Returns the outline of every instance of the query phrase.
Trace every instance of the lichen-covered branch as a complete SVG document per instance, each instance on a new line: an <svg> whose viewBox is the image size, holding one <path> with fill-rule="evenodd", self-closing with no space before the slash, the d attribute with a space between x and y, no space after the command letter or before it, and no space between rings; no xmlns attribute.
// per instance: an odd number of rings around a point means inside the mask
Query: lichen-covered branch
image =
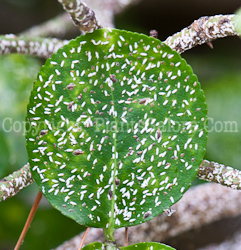
<svg viewBox="0 0 241 250"><path fill-rule="evenodd" d="M86 2L90 8L94 10L97 18L99 20L103 27L114 27L114 15L119 13L129 6L136 4L141 1L139 0L100 0L102 1L94 0L86 0Z"/></svg>
<svg viewBox="0 0 241 250"><path fill-rule="evenodd" d="M30 168L29 164L26 164L20 169L14 172L8 176L0 180L0 202L17 194L20 190L29 185L33 183L32 174L31 176Z"/></svg>
<svg viewBox="0 0 241 250"><path fill-rule="evenodd" d="M75 25L84 33L90 33L97 29L101 28L101 26L98 20L96 19L94 11L93 11L81 0L58 0L63 6L64 9L70 14Z"/></svg>
<svg viewBox="0 0 241 250"><path fill-rule="evenodd" d="M76 27L74 26L71 18L69 13L65 12L41 24L34 26L27 30L18 35L24 36L31 37L54 37L63 38L66 33L75 32ZM96 0L86 0L86 2L90 8L94 10L96 15L97 20L101 23L103 27L114 27L114 15L119 13L129 6L136 4L141 0L104 0L100 1Z"/></svg>
<svg viewBox="0 0 241 250"><path fill-rule="evenodd" d="M202 248L196 249L199 250L240 250L241 234L241 232L239 231L237 232L235 232L234 235L227 236L222 243L218 244L213 243L213 244L206 246Z"/></svg>
<svg viewBox="0 0 241 250"><path fill-rule="evenodd" d="M241 193L223 186L210 183L195 187L192 188L185 193L182 199L172 206L172 209L177 210L172 216L168 216L164 213L143 224L129 228L129 244L145 241L150 241L165 242L166 239L179 235L182 233L191 229L199 228L204 225L223 219L237 216L237 215L241 214L240 205L241 207ZM92 228L86 240L85 244L95 241L104 241L104 234L102 233L102 229L98 229ZM82 233L54 250L73 250L77 248L82 236ZM124 239L124 229L118 229L115 236L119 245L122 246Z"/></svg>
<svg viewBox="0 0 241 250"><path fill-rule="evenodd" d="M115 6L114 5L114 9L113 9L115 14L118 13L119 13L129 6L132 5L136 4L142 0L114 0L111 2L114 2Z"/></svg>
<svg viewBox="0 0 241 250"><path fill-rule="evenodd" d="M60 48L62 47L70 41L63 40L59 40L54 38L50 39L42 38L35 38L19 37L12 34L8 34L10 35L0 36L0 55L2 54L6 54L15 53L31 55L36 56L42 58L48 58Z"/></svg>
<svg viewBox="0 0 241 250"><path fill-rule="evenodd" d="M241 190L241 171L238 170L228 166L214 162L210 162L207 160L203 160L203 161L199 168L199 172L198 175L199 179L203 179L202 180L215 182L225 186L231 187L232 189L236 189Z"/></svg>
<svg viewBox="0 0 241 250"><path fill-rule="evenodd" d="M189 26L181 31L167 38L164 42L174 50L181 54L181 53L194 47L205 43L209 43L214 40L219 38L223 38L229 36L235 36L239 35L237 25L236 19L236 15L215 15L217 16L206 17L208 16L202 17L195 21Z"/></svg>
<svg viewBox="0 0 241 250"><path fill-rule="evenodd" d="M90 8L94 10L95 12L96 17L99 21L103 27L114 27L114 10L116 5L115 0L114 1L106 0L99 1L93 0L87 0L86 2Z"/></svg>
<svg viewBox="0 0 241 250"><path fill-rule="evenodd" d="M19 34L20 36L33 37L60 37L58 38L64 37L65 34L71 29L76 29L72 22L72 21L68 13L65 12L41 24L34 26L27 30Z"/></svg>
<svg viewBox="0 0 241 250"><path fill-rule="evenodd" d="M207 17L203 17L197 20L191 25L180 32L175 34L164 41L164 42L179 53L181 53L199 44L208 43L213 40L222 37L238 35L237 28L236 15L217 15L219 16ZM69 42L60 40L54 38L50 39L42 38L32 38L20 37L10 34L11 35L0 36L0 54L18 53L32 55L43 58L48 58L61 47ZM79 13L75 12L72 16L76 23L77 21L82 28L80 29L85 32L90 32L101 27L96 20L94 13L82 1L66 0L58 0L61 1L70 3L63 6L72 6L71 3L74 2L80 4L75 9ZM101 14L101 7L100 12Z"/></svg>
<svg viewBox="0 0 241 250"><path fill-rule="evenodd" d="M217 163L213 162L209 162L208 160L203 160L199 168L199 171L197 177L202 180L215 182L220 184L231 188L240 190L241 188L241 171L238 170L231 167L227 167L222 164ZM32 183L34 181L30 178L26 179L26 181L27 186L28 185ZM31 176L30 170L29 168L25 168L25 173L29 172L28 176ZM0 194L2 190L0 185ZM28 184L27 183L28 181L30 183ZM14 195L14 194L10 196L10 197ZM6 198L8 198L7 195Z"/></svg>

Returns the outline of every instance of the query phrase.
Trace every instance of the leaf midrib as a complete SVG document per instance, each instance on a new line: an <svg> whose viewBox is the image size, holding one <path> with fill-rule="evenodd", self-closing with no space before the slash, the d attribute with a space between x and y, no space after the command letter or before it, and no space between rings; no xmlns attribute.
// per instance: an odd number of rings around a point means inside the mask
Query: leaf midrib
<svg viewBox="0 0 241 250"><path fill-rule="evenodd" d="M114 153L113 151L115 157L114 158L114 167L113 172L114 170L113 181L113 192L111 202L111 215L108 228L107 227L105 231L106 237L107 239L112 240L114 239L113 233L114 231L114 214L115 196L116 185L115 182L117 166L117 160L116 156L117 150L117 135L118 131L117 126L117 120L115 114L113 114L114 119L115 123L115 138L112 136L114 144ZM115 112L115 101L112 88L111 89L111 94L114 110Z"/></svg>

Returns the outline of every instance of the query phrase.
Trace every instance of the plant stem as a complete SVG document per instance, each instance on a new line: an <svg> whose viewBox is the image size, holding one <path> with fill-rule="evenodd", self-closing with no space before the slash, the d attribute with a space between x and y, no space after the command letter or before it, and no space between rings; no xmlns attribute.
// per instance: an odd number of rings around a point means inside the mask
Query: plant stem
<svg viewBox="0 0 241 250"><path fill-rule="evenodd" d="M14 250L18 250L20 247L30 226L30 225L35 214L42 197L42 195L41 191L39 191L34 203L28 217L23 229L16 245L14 249Z"/></svg>
<svg viewBox="0 0 241 250"><path fill-rule="evenodd" d="M124 247L127 246L128 246L128 227L125 227L125 234Z"/></svg>
<svg viewBox="0 0 241 250"><path fill-rule="evenodd" d="M104 229L105 237L108 242L115 242L114 234L114 230L112 224L110 227L110 223L109 225L108 223L109 227Z"/></svg>
<svg viewBox="0 0 241 250"><path fill-rule="evenodd" d="M127 7L138 3L141 0L124 0L126 1L120 0L103 0L99 1L93 0L88 0L88 6L95 11L96 18L97 18L104 28L105 27L114 27L114 18L115 14L118 14L122 12Z"/></svg>
<svg viewBox="0 0 241 250"><path fill-rule="evenodd" d="M19 37L12 34L8 34L10 35L0 36L0 54L9 54L16 53L30 55L36 56L42 58L48 58L60 48L62 47L70 41L63 40L59 40L55 38L50 39L44 38L37 38Z"/></svg>
<svg viewBox="0 0 241 250"><path fill-rule="evenodd" d="M26 187L34 182L33 178L32 180L32 175L30 171L30 167L28 163L27 164L22 167L22 168L14 172L8 176L0 180L0 202L17 194L22 188Z"/></svg>
<svg viewBox="0 0 241 250"><path fill-rule="evenodd" d="M74 30L76 29L73 24L70 18L68 13L65 12L45 22L38 25L36 25L30 28L19 34L19 36L30 37L64 37L66 33L73 29Z"/></svg>
<svg viewBox="0 0 241 250"><path fill-rule="evenodd" d="M241 189L241 171L238 170L228 166L214 162L210 162L207 160L203 160L202 164L200 165L198 175L199 179L202 179L206 181L210 181L215 182L228 187L239 190Z"/></svg>
<svg viewBox="0 0 241 250"><path fill-rule="evenodd" d="M195 21L189 26L181 31L167 38L164 42L166 44L176 51L180 54L187 50L188 50L198 45L211 42L212 41L219 38L223 38L229 36L234 36L241 35L238 33L237 26L236 15L216 15L209 17L202 17Z"/></svg>
<svg viewBox="0 0 241 250"><path fill-rule="evenodd" d="M100 23L96 19L94 11L91 10L83 1L79 0L58 0L63 6L63 7L71 16L74 23L79 29L81 31L84 33L90 33L97 29L101 28L101 27Z"/></svg>
<svg viewBox="0 0 241 250"><path fill-rule="evenodd" d="M104 249L109 250L117 250L118 249L115 243L111 242L106 242L105 244L106 248Z"/></svg>
<svg viewBox="0 0 241 250"><path fill-rule="evenodd" d="M114 229L115 222L114 215L115 211L116 195L115 196L116 191L116 187L115 178L117 177L116 172L117 174L117 167L118 163L116 158L115 156L114 158L114 167L112 173L114 173L112 177L113 181L113 190L111 190L112 192L111 205L110 211L111 213L110 219L108 225L104 230L106 237L107 240L113 242L115 241L114 234ZM114 117L115 126L115 130L114 132L117 136L118 132L118 123L116 117ZM116 156L117 154L117 146L116 139L114 139L114 155ZM114 111L115 109L115 102L113 94L113 90L111 90L111 94L113 103ZM115 138L114 136L111 137Z"/></svg>
<svg viewBox="0 0 241 250"><path fill-rule="evenodd" d="M82 239L78 248L78 250L81 250L82 248L88 233L90 229L90 227L88 227L85 231L85 232Z"/></svg>

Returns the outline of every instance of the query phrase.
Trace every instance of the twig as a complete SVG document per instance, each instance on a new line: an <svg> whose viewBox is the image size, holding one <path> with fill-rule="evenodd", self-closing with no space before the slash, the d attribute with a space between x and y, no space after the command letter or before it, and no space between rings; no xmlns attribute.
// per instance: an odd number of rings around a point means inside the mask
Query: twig
<svg viewBox="0 0 241 250"><path fill-rule="evenodd" d="M86 2L90 8L94 10L97 18L99 20L103 27L114 27L114 15L117 14L121 13L124 9L132 5L136 4L141 1L139 0L103 0L99 1L93 0L86 0Z"/></svg>
<svg viewBox="0 0 241 250"><path fill-rule="evenodd" d="M97 29L101 28L101 27L100 23L96 19L94 11L91 10L83 1L79 0L58 0L63 6L63 7L71 16L74 23L79 29L81 31L84 33L90 33Z"/></svg>
<svg viewBox="0 0 241 250"><path fill-rule="evenodd" d="M75 28L70 17L68 13L65 12L45 22L38 25L34 26L27 30L19 34L19 36L34 37L64 37L64 36L70 29Z"/></svg>
<svg viewBox="0 0 241 250"><path fill-rule="evenodd" d="M214 162L210 162L207 160L203 160L202 164L200 165L198 175L199 179L203 179L202 180L215 182L225 186L231 187L232 189L236 189L241 190L241 171L238 170L228 166L226 167L225 165Z"/></svg>
<svg viewBox="0 0 241 250"><path fill-rule="evenodd" d="M142 0L112 0L113 3L114 1L114 9L113 9L115 14L117 14L121 12L126 8L132 5L139 3Z"/></svg>
<svg viewBox="0 0 241 250"><path fill-rule="evenodd" d="M59 40L54 38L50 39L42 38L35 38L19 37L12 34L8 34L10 35L0 36L0 54L6 54L15 53L31 55L36 56L42 58L48 58L60 48L62 47L70 41L63 40Z"/></svg>
<svg viewBox="0 0 241 250"><path fill-rule="evenodd" d="M20 247L22 243L29 228L33 218L36 212L40 202L42 198L42 194L41 191L39 191L34 203L28 217L23 229L16 245L14 249L14 250L18 250Z"/></svg>
<svg viewBox="0 0 241 250"><path fill-rule="evenodd" d="M234 232L236 233L232 236L228 237L229 238L219 244L214 244L206 246L202 248L196 249L199 250L240 250L241 234L241 233L239 230L238 232Z"/></svg>
<svg viewBox="0 0 241 250"><path fill-rule="evenodd" d="M223 37L240 35L237 31L236 15L216 15L218 16L206 17L202 17L194 22L188 27L168 38L164 42L179 53L181 53L198 45L205 43L210 44L211 41ZM18 37L13 35L7 35L5 36L0 36L0 54L18 53L32 55L44 58L48 58L61 47L70 41L62 41L57 39L29 38ZM79 0L58 0L63 4L66 9L71 7L72 5L76 8L72 13L72 17L77 26L84 32L90 32L101 27L97 21L94 14L84 3ZM79 6L75 6L78 2Z"/></svg>
<svg viewBox="0 0 241 250"><path fill-rule="evenodd" d="M164 42L174 50L181 54L185 51L190 49L198 45L211 42L212 41L219 38L223 38L229 36L235 36L240 35L237 28L236 15L215 15L217 16L206 17L208 16L202 17L195 21L189 26L181 31L167 38Z"/></svg>
<svg viewBox="0 0 241 250"><path fill-rule="evenodd" d="M129 244L133 244L138 242L147 241L165 242L165 239L176 236L191 229L199 228L204 225L226 218L234 217L241 214L240 205L241 207L241 193L223 186L211 183L208 183L203 185L192 188L185 193L182 199L171 207L177 211L172 216L168 216L164 213L143 224L129 228ZM94 241L104 241L104 236L101 229L91 228L91 229L85 243L86 245ZM83 234L80 234L57 248L54 250L75 250ZM124 245L124 228L122 228L117 230L115 235L118 245ZM95 238L97 234L99 237Z"/></svg>
<svg viewBox="0 0 241 250"><path fill-rule="evenodd" d="M114 12L116 4L116 1L114 0L113 1L107 0L95 1L97 0L87 0L86 2L90 8L94 10L95 14L96 17L103 27L114 27Z"/></svg>
<svg viewBox="0 0 241 250"><path fill-rule="evenodd" d="M104 233L103 229L99 228L91 228L89 231L87 239L85 240L85 244L83 245L86 245L93 242L103 242L105 239ZM71 250L75 250L78 248L80 240L82 239L84 233L81 233L70 240L65 242L60 246L55 249L56 250L67 250L65 249Z"/></svg>
<svg viewBox="0 0 241 250"><path fill-rule="evenodd" d="M0 180L0 202L15 195L23 188L33 183L32 175L30 171L30 167L29 164L26 164L20 169L14 172L8 176Z"/></svg>
<svg viewBox="0 0 241 250"><path fill-rule="evenodd" d="M128 227L125 227L125 231L124 242L124 247L128 246Z"/></svg>
<svg viewBox="0 0 241 250"><path fill-rule="evenodd" d="M72 20L69 15L70 14L65 12L45 22L38 25L34 26L27 30L18 35L24 36L31 37L55 37L62 38L67 33L74 31L75 27L73 24ZM86 2L90 8L94 10L97 18L103 27L114 27L114 15L120 13L129 6L136 4L141 0L104 0L100 1L92 0L86 0Z"/></svg>
<svg viewBox="0 0 241 250"><path fill-rule="evenodd" d="M81 250L83 246L88 233L90 229L90 227L86 227L88 228L86 229L82 238L80 244L78 248L78 250Z"/></svg>

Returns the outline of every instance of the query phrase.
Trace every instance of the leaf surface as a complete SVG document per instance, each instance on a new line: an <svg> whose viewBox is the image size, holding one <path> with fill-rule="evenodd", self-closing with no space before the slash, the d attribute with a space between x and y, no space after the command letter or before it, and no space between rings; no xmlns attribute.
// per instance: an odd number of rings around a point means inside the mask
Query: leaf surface
<svg viewBox="0 0 241 250"><path fill-rule="evenodd" d="M184 59L158 40L144 35L112 29L102 29L73 40L50 58L41 69L31 94L27 117L27 149L33 176L43 193L51 204L65 215L86 226L104 228L108 230L140 224L153 218L178 201L189 187L197 172L205 151L206 139L205 123L207 110L204 96L196 77Z"/></svg>
<svg viewBox="0 0 241 250"><path fill-rule="evenodd" d="M175 249L171 247L164 244L157 243L153 242L146 242L142 243L139 243L135 244L125 247L116 248L116 249L127 250L136 250L134 249L143 250L175 250ZM105 249L105 245L99 242L96 242L89 244L82 249L84 250L101 250Z"/></svg>

